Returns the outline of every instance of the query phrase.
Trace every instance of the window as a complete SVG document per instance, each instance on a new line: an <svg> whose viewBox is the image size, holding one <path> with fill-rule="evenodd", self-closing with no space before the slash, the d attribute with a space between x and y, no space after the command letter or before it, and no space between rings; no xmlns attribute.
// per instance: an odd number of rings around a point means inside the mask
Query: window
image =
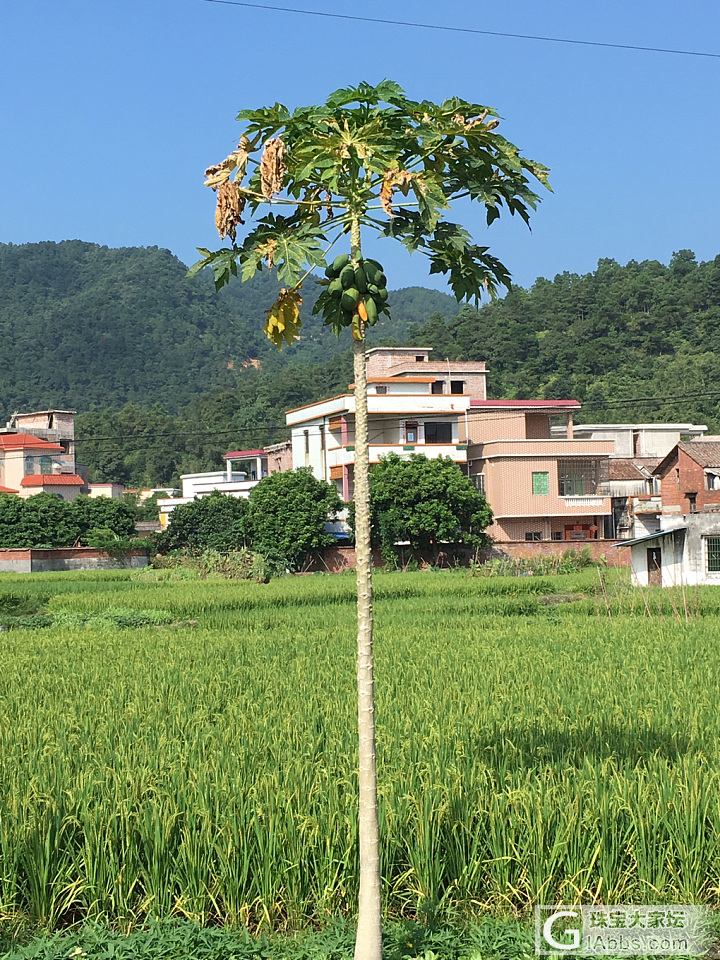
<svg viewBox="0 0 720 960"><path fill-rule="evenodd" d="M597 467L595 461L574 460L572 461L559 461L558 465L559 485L559 495L563 497L573 496L594 495L597 491Z"/></svg>
<svg viewBox="0 0 720 960"><path fill-rule="evenodd" d="M444 381L440 380L436 380L431 386L431 394L442 394L444 391Z"/></svg>
<svg viewBox="0 0 720 960"><path fill-rule="evenodd" d="M560 531L553 531L551 534L551 539L556 541L560 541L563 539L562 532Z"/></svg>
<svg viewBox="0 0 720 960"><path fill-rule="evenodd" d="M484 495L486 491L485 488L485 478L484 474L480 473L475 475L472 477L476 490L480 493Z"/></svg>
<svg viewBox="0 0 720 960"><path fill-rule="evenodd" d="M416 355L415 357L415 361L418 362L425 362L426 358L425 355Z"/></svg>
<svg viewBox="0 0 720 960"><path fill-rule="evenodd" d="M709 536L704 538L706 543L707 572L720 572L720 536Z"/></svg>
<svg viewBox="0 0 720 960"><path fill-rule="evenodd" d="M550 487L549 472L532 472L532 489L533 495L549 495L550 491Z"/></svg>
<svg viewBox="0 0 720 960"><path fill-rule="evenodd" d="M413 444L418 442L418 423L415 421L406 421L404 424L404 442L407 444Z"/></svg>
<svg viewBox="0 0 720 960"><path fill-rule="evenodd" d="M33 456L26 456L24 459L24 465L25 475L33 475L35 472L35 460Z"/></svg>
<svg viewBox="0 0 720 960"><path fill-rule="evenodd" d="M542 540L542 533L539 531L535 531L531 532L525 532L524 537L526 541L538 541Z"/></svg>
<svg viewBox="0 0 720 960"><path fill-rule="evenodd" d="M40 474L44 475L48 475L52 473L52 459L48 456L42 456L39 461L39 470Z"/></svg>
<svg viewBox="0 0 720 960"><path fill-rule="evenodd" d="M451 394L464 394L464 381L454 380L450 380L450 390Z"/></svg>
<svg viewBox="0 0 720 960"><path fill-rule="evenodd" d="M711 472L706 472L706 490L720 490L720 474Z"/></svg>
<svg viewBox="0 0 720 960"><path fill-rule="evenodd" d="M431 444L448 444L452 443L452 423L448 422L431 422L425 422L425 442Z"/></svg>
<svg viewBox="0 0 720 960"><path fill-rule="evenodd" d="M385 385L376 385L375 391L377 395L378 394L384 395L387 394L387 386Z"/></svg>
<svg viewBox="0 0 720 960"><path fill-rule="evenodd" d="M689 512L693 513L697 512L697 492L689 492L685 494L689 504Z"/></svg>

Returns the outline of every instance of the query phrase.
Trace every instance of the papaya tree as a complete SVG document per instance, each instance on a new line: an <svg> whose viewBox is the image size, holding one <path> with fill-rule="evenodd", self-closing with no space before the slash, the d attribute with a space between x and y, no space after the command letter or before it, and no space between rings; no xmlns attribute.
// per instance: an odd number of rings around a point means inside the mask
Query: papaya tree
<svg viewBox="0 0 720 960"><path fill-rule="evenodd" d="M206 171L206 184L216 192L216 229L230 244L216 251L199 249L202 259L191 268L191 274L210 266L218 288L239 274L245 281L264 269L275 269L283 287L268 311L264 331L277 347L295 342L300 330L301 285L316 271L325 271L324 288L313 310L339 335L348 326L352 332L355 393L355 507L358 641L357 664L359 760L359 908L355 960L377 960L382 956L380 860L375 743L372 584L370 543L369 474L365 332L387 308L386 275L377 260L363 260L362 238L364 231L400 241L410 252L420 251L430 259L429 273L445 274L458 300L474 300L510 286L509 270L483 246L475 244L466 229L446 218L453 201L466 198L484 205L488 225L506 211L527 221L539 198L533 188L537 183L547 186L547 168L520 155L519 149L496 132L500 119L492 109L454 97L440 104L410 100L396 83L386 80L375 86L365 83L333 92L323 104L289 110L281 104L237 114L245 128L236 149L226 159Z"/></svg>

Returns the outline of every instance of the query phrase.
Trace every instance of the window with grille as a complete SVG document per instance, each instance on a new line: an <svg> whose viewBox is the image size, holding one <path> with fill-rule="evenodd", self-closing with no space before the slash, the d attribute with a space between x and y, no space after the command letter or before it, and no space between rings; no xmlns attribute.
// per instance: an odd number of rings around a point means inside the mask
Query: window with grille
<svg viewBox="0 0 720 960"><path fill-rule="evenodd" d="M476 490L480 493L484 495L486 491L485 488L485 477L483 473L474 475L472 479L473 479Z"/></svg>
<svg viewBox="0 0 720 960"><path fill-rule="evenodd" d="M707 567L707 572L720 572L720 536L711 536L705 538L706 545Z"/></svg>
<svg viewBox="0 0 720 960"><path fill-rule="evenodd" d="M525 532L524 537L526 541L538 541L542 540L542 533L539 531L535 531L531 532Z"/></svg>
<svg viewBox="0 0 720 960"><path fill-rule="evenodd" d="M596 494L598 485L597 466L595 461L578 460L568 461L559 461L558 465L559 485L559 495L564 497L571 496L580 496Z"/></svg>

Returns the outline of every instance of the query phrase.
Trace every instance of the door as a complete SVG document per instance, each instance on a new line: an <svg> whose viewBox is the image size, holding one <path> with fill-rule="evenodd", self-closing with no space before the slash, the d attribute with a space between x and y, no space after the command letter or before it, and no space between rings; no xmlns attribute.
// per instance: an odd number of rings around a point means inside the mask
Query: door
<svg viewBox="0 0 720 960"><path fill-rule="evenodd" d="M648 586L662 586L662 558L661 547L647 548Z"/></svg>

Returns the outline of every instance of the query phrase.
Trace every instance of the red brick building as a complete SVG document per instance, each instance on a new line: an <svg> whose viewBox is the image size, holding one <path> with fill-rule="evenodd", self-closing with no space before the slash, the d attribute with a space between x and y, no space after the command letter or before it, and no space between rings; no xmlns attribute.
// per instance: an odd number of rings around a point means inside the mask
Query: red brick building
<svg viewBox="0 0 720 960"><path fill-rule="evenodd" d="M720 505L720 442L705 440L705 441L679 442L656 467L655 474L660 480L660 487L663 513L676 513L685 514L703 511L709 505Z"/></svg>

